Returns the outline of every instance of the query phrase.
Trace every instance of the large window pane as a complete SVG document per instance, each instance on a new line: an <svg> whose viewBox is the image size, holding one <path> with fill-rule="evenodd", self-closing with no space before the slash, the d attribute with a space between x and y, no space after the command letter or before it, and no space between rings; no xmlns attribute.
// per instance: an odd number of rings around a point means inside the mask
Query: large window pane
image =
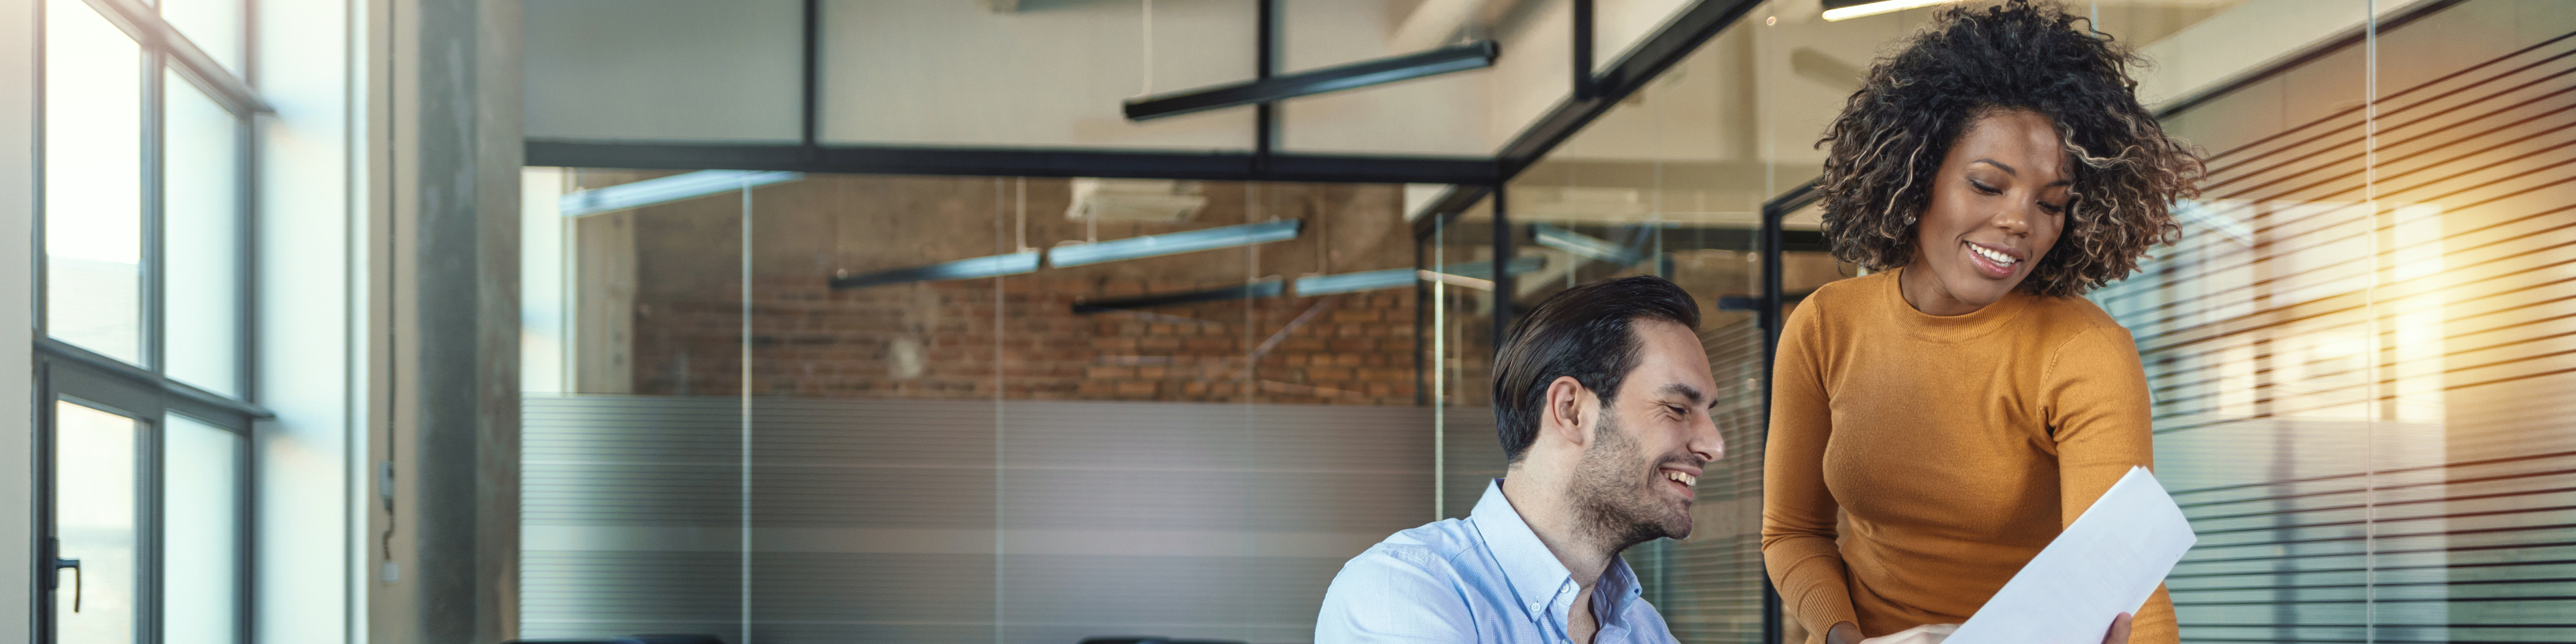
<svg viewBox="0 0 2576 644"><path fill-rule="evenodd" d="M219 393L238 394L240 326L240 120L173 73L165 72L164 187L164 308L165 368L168 375Z"/></svg>
<svg viewBox="0 0 2576 644"><path fill-rule="evenodd" d="M136 422L128 418L66 401L56 402L54 465L55 538L59 539L58 558L80 561L78 570L63 569L54 607L55 641L64 644L132 644L135 631L135 589L139 574L137 552Z"/></svg>
<svg viewBox="0 0 2576 644"><path fill-rule="evenodd" d="M246 15L242 0L159 0L161 16L181 32L187 39L211 56L215 61L236 74L243 73L241 62L244 50L244 22Z"/></svg>
<svg viewBox="0 0 2576 644"><path fill-rule="evenodd" d="M47 3L44 192L47 265L46 325L50 335L112 357L140 363L143 355L141 291L142 49L80 0L51 0Z"/></svg>
<svg viewBox="0 0 2576 644"><path fill-rule="evenodd" d="M237 433L180 416L169 416L164 439L162 601L164 644L224 644L238 641L241 611L241 533L244 437Z"/></svg>

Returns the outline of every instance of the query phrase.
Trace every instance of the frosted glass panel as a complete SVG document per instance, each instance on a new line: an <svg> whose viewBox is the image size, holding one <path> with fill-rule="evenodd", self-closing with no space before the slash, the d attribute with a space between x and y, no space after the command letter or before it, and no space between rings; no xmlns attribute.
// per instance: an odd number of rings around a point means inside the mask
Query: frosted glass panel
<svg viewBox="0 0 2576 644"><path fill-rule="evenodd" d="M218 393L239 395L241 249L239 120L173 73L165 72L164 188L165 302L163 313L167 372L173 377Z"/></svg>
<svg viewBox="0 0 2576 644"><path fill-rule="evenodd" d="M163 644L227 644L239 641L241 606L243 435L176 415L169 416L164 442L162 590Z"/></svg>
<svg viewBox="0 0 2576 644"><path fill-rule="evenodd" d="M140 576L138 565L136 441L138 423L132 419L66 401L55 403L54 485L55 538L59 539L58 558L79 560L79 570L62 569L54 609L56 641L62 644L130 644L135 641L136 587Z"/></svg>
<svg viewBox="0 0 2576 644"><path fill-rule="evenodd" d="M46 322L49 335L121 360L140 363L143 359L141 289L142 227L142 49L80 0L50 0L46 6L45 247L47 255Z"/></svg>
<svg viewBox="0 0 2576 644"><path fill-rule="evenodd" d="M224 67L236 74L242 73L245 36L244 21L246 14L243 0L158 0L162 18L175 27L190 41Z"/></svg>

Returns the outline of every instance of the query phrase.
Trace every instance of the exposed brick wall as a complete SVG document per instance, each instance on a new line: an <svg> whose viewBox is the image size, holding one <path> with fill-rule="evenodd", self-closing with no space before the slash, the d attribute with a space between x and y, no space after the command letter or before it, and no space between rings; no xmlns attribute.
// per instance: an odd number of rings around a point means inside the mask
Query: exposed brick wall
<svg viewBox="0 0 2576 644"><path fill-rule="evenodd" d="M1064 217L1070 193L1065 180L816 175L760 190L754 215L753 383L761 395L943 399L1057 399L1406 405L1415 404L1415 290L1404 288L1312 298L1260 298L1087 315L1071 311L1077 301L1241 286L1248 275L1278 278L1412 266L1410 225L1401 220L1401 191L1390 185L1208 183L1208 208L1189 222L1084 224ZM720 395L741 391L740 201L707 198L635 211L634 393ZM1190 230L1274 218L1303 218L1307 231L1299 240L1068 268L1003 278L998 326L994 279L912 283L835 291L827 283L836 271L865 272L1073 242Z"/></svg>
<svg viewBox="0 0 2576 644"><path fill-rule="evenodd" d="M1308 298L1267 298L1159 308L1137 313L1075 314L1072 303L1087 299L1217 288L1218 284L1114 282L1101 283L1018 277L1004 279L997 328L994 279L933 282L836 292L810 279L755 284L753 379L761 395L951 399L991 398L998 390L1011 399L1051 399L1407 405L1415 403L1413 293L1409 288ZM740 390L740 298L729 292L703 301L668 303L638 315L636 392L648 394L721 394Z"/></svg>

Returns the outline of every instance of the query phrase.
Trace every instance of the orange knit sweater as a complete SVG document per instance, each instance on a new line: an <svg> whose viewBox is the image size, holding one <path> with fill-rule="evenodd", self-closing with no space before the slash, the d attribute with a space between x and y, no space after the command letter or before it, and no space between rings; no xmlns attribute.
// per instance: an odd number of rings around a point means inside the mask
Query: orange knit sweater
<svg viewBox="0 0 2576 644"><path fill-rule="evenodd" d="M2148 387L2130 334L2087 299L2035 296L2017 291L1974 313L1949 317L1921 314L1903 301L1895 271L1830 283L1805 300L1785 325L1777 358L1766 466L1762 551L1782 599L1817 641L1836 622L1852 621L1870 638L1924 624L1962 622L2133 465L2152 465ZM2161 586L2134 619L2132 644L2172 644L2179 640L2172 604Z"/></svg>

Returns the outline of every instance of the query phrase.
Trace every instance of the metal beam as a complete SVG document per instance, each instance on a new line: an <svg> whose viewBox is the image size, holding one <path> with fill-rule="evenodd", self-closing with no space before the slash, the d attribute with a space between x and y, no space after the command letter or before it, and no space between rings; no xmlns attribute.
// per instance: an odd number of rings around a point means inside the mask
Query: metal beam
<svg viewBox="0 0 2576 644"><path fill-rule="evenodd" d="M1427 237L1436 225L1452 221L1488 193L1491 187L1512 178L1660 74L1761 3L1757 0L1699 0L1633 49L1609 69L1592 77L1592 96L1570 96L1504 146L1495 159L1499 180L1484 185L1456 185L1428 211L1432 214L1416 221L1416 239Z"/></svg>
<svg viewBox="0 0 2576 644"><path fill-rule="evenodd" d="M1277 0L1257 0L1256 76L1257 82L1266 82L1275 76L1277 64L1279 26ZM1263 100L1256 105L1254 153L1254 170L1266 169L1278 141L1278 116L1276 102Z"/></svg>
<svg viewBox="0 0 2576 644"><path fill-rule="evenodd" d="M1772 407L1771 392L1784 318L1784 253L1787 249L1783 221L1786 216L1821 198L1817 182L1812 180L1764 203L1762 210L1760 234L1757 245L1762 267L1760 300L1758 318L1763 333L1762 358L1762 403L1763 435L1767 439ZM1764 642L1779 642L1784 628L1783 600L1767 576L1763 580L1762 625Z"/></svg>
<svg viewBox="0 0 2576 644"><path fill-rule="evenodd" d="M1492 228L1491 233L1493 300L1491 312L1492 351L1498 353L1507 343L1514 311L1515 282L1509 270L1515 251L1507 199L1508 190L1498 184L1492 190Z"/></svg>
<svg viewBox="0 0 2576 644"><path fill-rule="evenodd" d="M1572 21L1573 25L1572 46L1574 79L1572 93L1575 100L1586 100L1592 98L1597 89L1597 80L1593 74L1595 39L1595 9L1593 0L1572 0Z"/></svg>
<svg viewBox="0 0 2576 644"><path fill-rule="evenodd" d="M1141 152L1086 149L847 146L752 145L708 143L626 143L534 139L526 142L526 164L534 166L695 170L718 169L877 174L1191 179L1203 180L1356 183L1491 183L1499 179L1495 162L1485 158L1272 153L1266 166L1256 168L1255 155L1243 152Z"/></svg>
<svg viewBox="0 0 2576 644"><path fill-rule="evenodd" d="M1123 111L1129 120L1144 120L1357 88L1490 66L1498 55L1499 45L1491 39L1457 46L1286 75L1271 76L1250 81L1126 101Z"/></svg>
<svg viewBox="0 0 2576 644"><path fill-rule="evenodd" d="M1504 147L1498 156L1506 178L1518 173L1661 73L1693 52L1696 48L1761 3L1756 0L1699 0L1597 77L1593 97L1569 97Z"/></svg>

